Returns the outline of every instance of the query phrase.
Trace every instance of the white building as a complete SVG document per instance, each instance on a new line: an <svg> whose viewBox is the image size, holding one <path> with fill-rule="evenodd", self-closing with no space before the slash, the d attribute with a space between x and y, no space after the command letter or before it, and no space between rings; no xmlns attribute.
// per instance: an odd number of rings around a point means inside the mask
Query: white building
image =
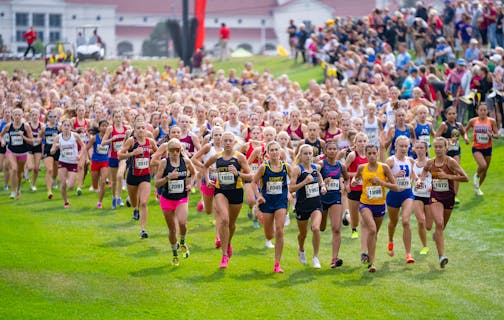
<svg viewBox="0 0 504 320"><path fill-rule="evenodd" d="M141 55L143 41L148 38L157 23L169 19L181 19L182 9L182 0L8 0L0 0L0 33L8 50L14 52L24 52L26 45L22 35L33 24L39 38L45 43L60 41L75 43L78 27L84 25L96 25L100 36L107 45L107 55L113 56L126 52ZM250 48L255 53L261 52L266 47L272 48L279 44L288 47L286 29L291 18L297 23L308 21L317 26L321 26L328 19L338 16L350 16L361 17L369 14L378 3L383 4L384 0L261 0L247 1L207 0L205 24L206 35L205 46L211 49L218 41L218 31L221 23L225 22L231 29L230 49L235 49L239 46ZM194 0L190 0L189 12L192 17L194 10Z"/></svg>

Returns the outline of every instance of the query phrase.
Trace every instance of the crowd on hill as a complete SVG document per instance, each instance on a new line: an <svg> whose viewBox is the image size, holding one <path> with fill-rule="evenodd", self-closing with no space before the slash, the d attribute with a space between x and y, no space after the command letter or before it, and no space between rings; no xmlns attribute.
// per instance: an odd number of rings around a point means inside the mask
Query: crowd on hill
<svg viewBox="0 0 504 320"><path fill-rule="evenodd" d="M10 198L20 201L23 178L29 179L31 192L37 192L37 179L43 161L48 202L55 198L53 191L59 185L64 206L70 208L70 199L83 193L86 174L90 171L92 184L89 191L97 192L97 209L123 207L123 189L128 190L126 204L133 208L132 220L140 220L140 239L148 238L147 221L152 182L167 224L174 265L179 265L179 255L188 258L190 253L187 241L188 197L201 197L197 210L215 215L216 227L215 247L223 251L219 268L227 268L234 251L231 244L237 218L244 202L249 217L258 229L263 222L266 247L275 249L274 272L283 272L280 263L283 247L283 231L293 213L299 230L297 255L301 263L306 264L305 241L310 228L313 239L313 266L320 269L319 251L321 232L325 230L329 216L332 241L331 268L340 267L341 224L351 226L351 238L361 240L361 261L375 272L376 239L386 212L389 216L387 254L394 256L394 235L400 216L402 220L405 263L414 263L410 216L415 214L423 256L429 253L426 233L435 225L433 236L441 268L447 264L443 234L453 209L458 203L458 184L470 180L459 164L461 152L459 140L472 144L472 154L479 168L471 179L475 194L480 197L492 154L492 141L502 133L503 48L487 46L474 34L464 52L449 51L445 59L436 53L431 57L423 44L414 62L408 52L409 45L417 45L415 28L424 28L424 36L436 29L439 51L457 47L457 38L447 23L439 27L436 13L431 10L424 14L419 4L416 11L390 15L378 9L362 22L332 20L321 35L336 48L337 55L325 52L330 59L325 62L326 79L322 84L312 80L305 89L285 75L275 77L267 70L255 70L252 63L246 63L243 70L215 70L209 59L204 58L199 68L193 72L181 62L176 67L166 66L162 71L150 66L144 73L126 60L115 70L78 70L71 67L54 75L46 71L34 77L23 71L0 72L1 145L0 165L5 177L4 190L10 190ZM406 35L395 34L395 41L382 41L391 23L397 30L406 22ZM408 25L408 14L418 15L412 25ZM446 3L456 11L452 21L457 21L456 4ZM464 59L469 50L481 52Z"/></svg>

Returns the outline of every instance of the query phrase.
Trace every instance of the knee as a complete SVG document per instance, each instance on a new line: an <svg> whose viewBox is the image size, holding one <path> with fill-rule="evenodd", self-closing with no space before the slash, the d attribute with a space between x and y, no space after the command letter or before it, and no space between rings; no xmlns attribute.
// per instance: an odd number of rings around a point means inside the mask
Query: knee
<svg viewBox="0 0 504 320"><path fill-rule="evenodd" d="M40 170L41 169L37 166L35 166L33 170L35 172L33 173L38 173Z"/></svg>
<svg viewBox="0 0 504 320"><path fill-rule="evenodd" d="M51 168L46 168L46 175L48 176L52 176L53 174L53 169Z"/></svg>
<svg viewBox="0 0 504 320"><path fill-rule="evenodd" d="M403 230L405 228L409 229L410 228L410 224L409 220L403 220L402 223Z"/></svg>
<svg viewBox="0 0 504 320"><path fill-rule="evenodd" d="M478 165L479 169L479 170L486 171L488 167L489 166L485 163L480 164Z"/></svg>
<svg viewBox="0 0 504 320"><path fill-rule="evenodd" d="M229 226L229 222L230 224L229 218L224 218L220 220L220 223L222 227L226 227L227 229Z"/></svg>
<svg viewBox="0 0 504 320"><path fill-rule="evenodd" d="M370 239L372 239L376 237L377 231L375 226L368 226L368 228L366 230L367 234Z"/></svg>
<svg viewBox="0 0 504 320"><path fill-rule="evenodd" d="M277 228L275 231L275 238L278 239L283 238L284 233L283 229Z"/></svg>
<svg viewBox="0 0 504 320"><path fill-rule="evenodd" d="M338 227L333 227L332 230L333 235L335 235L339 236L341 232L341 229Z"/></svg>
<svg viewBox="0 0 504 320"><path fill-rule="evenodd" d="M313 226L312 224L311 229L313 233L320 233L321 229L320 230L320 226Z"/></svg>

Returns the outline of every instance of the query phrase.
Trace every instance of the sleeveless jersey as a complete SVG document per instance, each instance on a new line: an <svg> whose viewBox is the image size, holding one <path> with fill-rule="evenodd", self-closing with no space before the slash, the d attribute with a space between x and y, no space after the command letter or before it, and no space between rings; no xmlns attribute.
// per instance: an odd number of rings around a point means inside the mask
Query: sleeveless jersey
<svg viewBox="0 0 504 320"><path fill-rule="evenodd" d="M322 155L323 153L322 147L321 144L320 139L317 138L314 142L311 142L307 137L304 141L305 144L312 146L313 152L313 156L314 158Z"/></svg>
<svg viewBox="0 0 504 320"><path fill-rule="evenodd" d="M186 136L186 137L178 139L180 140L180 141L185 147L186 152L189 152L191 155L194 154L195 150L192 135L189 131L188 133Z"/></svg>
<svg viewBox="0 0 504 320"><path fill-rule="evenodd" d="M427 176L422 186L423 187L417 188L416 185L413 189L413 194L418 197L429 198L430 196L430 191L429 191L432 187L432 176L430 172L428 172ZM415 162L413 166L413 170L419 178L422 175L424 167L418 167L417 163Z"/></svg>
<svg viewBox="0 0 504 320"><path fill-rule="evenodd" d="M63 137L63 132L58 135L59 139L60 149L60 153L59 162L70 164L78 164L78 145L77 141L73 132L71 132L68 140Z"/></svg>
<svg viewBox="0 0 504 320"><path fill-rule="evenodd" d="M184 158L180 157L180 162L178 167L172 166L169 158L166 158L166 166L164 170L163 177L174 171L178 171L179 176L175 179L170 179L163 187L162 194L164 198L171 200L179 200L187 197L186 185L185 181L189 174Z"/></svg>
<svg viewBox="0 0 504 320"><path fill-rule="evenodd" d="M34 140L33 147L35 147L41 144L41 140L39 136L39 134L41 130L41 123L39 122L37 127L35 128L32 127L31 123L30 121L30 126L32 131L32 135Z"/></svg>
<svg viewBox="0 0 504 320"><path fill-rule="evenodd" d="M303 166L300 163L299 166L301 173L296 180L296 184L301 183L308 175L312 175L313 181L296 191L296 211L303 213L309 212L315 210L320 209L321 205L320 190L318 180L318 176L316 166L315 164L311 164L312 173L306 172Z"/></svg>
<svg viewBox="0 0 504 320"><path fill-rule="evenodd" d="M336 161L335 165L330 164L327 159L323 159L323 164L321 170L321 174L324 180L329 177L331 178L330 182L326 184L326 188L327 192L326 194L321 196L322 203L331 203L335 195L341 195L341 191L342 185L340 185L340 179L342 175L342 168L340 162Z"/></svg>
<svg viewBox="0 0 504 320"><path fill-rule="evenodd" d="M482 121L477 117L473 127L473 148L478 149L488 149L492 147L492 140L489 134L493 133L491 122L489 118L484 121Z"/></svg>
<svg viewBox="0 0 504 320"><path fill-rule="evenodd" d="M129 169L128 171L130 175L137 176L141 176L150 175L150 155L151 147L150 142L147 138L143 145L140 145L135 137L134 140L134 146L128 151L130 152L135 151L137 147L141 146L143 149L143 153L130 157L129 165Z"/></svg>
<svg viewBox="0 0 504 320"><path fill-rule="evenodd" d="M447 127L446 131L441 135L448 140L448 152L447 154L451 155L451 153L455 153L453 154L456 155L460 154L460 145L457 138L461 136L460 128L461 124L459 122L455 122L455 125L451 125L449 122L445 121L444 123Z"/></svg>
<svg viewBox="0 0 504 320"><path fill-rule="evenodd" d="M432 179L432 193L440 193L447 192L454 193L454 182L451 180L438 178L438 173L443 171L447 174L454 174L453 170L450 170L447 164L448 159L447 157L441 166L436 166L434 159L431 169Z"/></svg>
<svg viewBox="0 0 504 320"><path fill-rule="evenodd" d="M375 117L374 121L370 123L369 124L368 119L367 116L364 120L363 126L364 132L368 138L368 143L376 146L379 147L379 126L378 119L379 118Z"/></svg>
<svg viewBox="0 0 504 320"><path fill-rule="evenodd" d="M407 190L405 189L410 189L411 192L411 178L410 180L412 169L411 164L408 160L407 156L404 161L400 160L394 155L393 157L394 161L394 165L391 169L391 173L396 177L396 182L399 187L402 191L399 192L401 192ZM400 177L398 177L395 175L401 171L405 172L404 176ZM391 190L390 192L396 192Z"/></svg>
<svg viewBox="0 0 504 320"><path fill-rule="evenodd" d="M423 125L417 122L415 129L415 133L416 137L419 141L422 141L427 143L428 147L430 147L430 139L431 129L428 123Z"/></svg>
<svg viewBox="0 0 504 320"><path fill-rule="evenodd" d="M356 173L359 166L359 165L368 163L368 159L359 155L357 151L355 151L355 157L354 161L350 164L347 170L350 173ZM362 191L362 185L360 185L354 186L350 185L350 190L353 191Z"/></svg>
<svg viewBox="0 0 504 320"><path fill-rule="evenodd" d="M281 160L281 170L278 172L276 172L271 169L269 161L267 161L263 164L265 168L264 174L262 177L262 182L261 193L266 201L267 204L271 206L271 205L279 203L287 203L288 189L287 184L288 174L288 170L286 164Z"/></svg>
<svg viewBox="0 0 504 320"><path fill-rule="evenodd" d="M97 162L104 162L108 161L109 145L101 145L102 139L99 135L100 134L96 134L95 137L95 141L93 145L93 154L92 152L91 160Z"/></svg>
<svg viewBox="0 0 504 320"><path fill-rule="evenodd" d="M25 124L24 121L18 129L14 129L14 125L12 122L8 130L9 138L9 142L7 146L7 147L12 153L19 154L23 154L27 152L28 150L28 145L24 140L22 136L26 136ZM22 135L21 134L22 131Z"/></svg>
<svg viewBox="0 0 504 320"><path fill-rule="evenodd" d="M238 123L234 126L231 126L230 122L228 120L225 124L224 130L228 132L234 133L233 134L237 137L241 137L240 122L236 122Z"/></svg>
<svg viewBox="0 0 504 320"><path fill-rule="evenodd" d="M46 124L43 140L44 140L44 153L48 154L54 142L54 137L58 135L60 133L58 129L58 124L55 124L55 127L51 127L50 128L48 124Z"/></svg>
<svg viewBox="0 0 504 320"><path fill-rule="evenodd" d="M363 183L362 188L362 192L360 200L361 203L371 205L381 205L385 204L385 187L371 183L371 179L375 177L385 181L385 176L382 163L378 163L376 171L369 171L369 164L365 164L362 173L362 179Z"/></svg>
<svg viewBox="0 0 504 320"><path fill-rule="evenodd" d="M399 130L397 126L395 126L395 134L391 142L390 150L389 155L391 156L395 154L395 142L397 138L398 137L402 135L403 135L411 139L411 133L409 127L406 126L406 130ZM408 156L412 156L412 152L411 141L410 144L408 151Z"/></svg>
<svg viewBox="0 0 504 320"><path fill-rule="evenodd" d="M123 124L122 128L121 132L116 129L114 125L112 125L111 140L112 138L111 144L110 153L109 157L115 159L119 158L117 153L121 150L123 145L126 138L126 128Z"/></svg>
<svg viewBox="0 0 504 320"><path fill-rule="evenodd" d="M219 156L216 161L217 178L216 185L216 189L227 190L239 189L243 188L243 183L241 177L236 177L233 173L228 171L228 166L233 165L239 173L241 170L241 166L238 161L237 156L236 150L228 161L223 158L222 152L218 152Z"/></svg>

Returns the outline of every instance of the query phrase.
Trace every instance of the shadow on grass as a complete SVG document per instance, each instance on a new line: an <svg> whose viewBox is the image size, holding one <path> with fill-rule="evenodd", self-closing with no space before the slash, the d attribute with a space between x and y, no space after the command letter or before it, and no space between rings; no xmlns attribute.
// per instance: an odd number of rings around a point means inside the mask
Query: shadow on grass
<svg viewBox="0 0 504 320"><path fill-rule="evenodd" d="M113 240L103 243L97 246L104 248L124 247L127 247L134 244L136 242L134 241L128 240L125 238L120 236Z"/></svg>
<svg viewBox="0 0 504 320"><path fill-rule="evenodd" d="M115 223L103 225L102 224L101 228L112 229L120 229L130 227L134 225L136 223L132 220L130 221L128 221L119 223Z"/></svg>
<svg viewBox="0 0 504 320"><path fill-rule="evenodd" d="M130 254L128 254L129 256L137 258L143 258L147 257L156 256L160 254L160 250L157 248L150 246L152 247L147 248L144 250L140 251Z"/></svg>
<svg viewBox="0 0 504 320"><path fill-rule="evenodd" d="M461 211L465 211L470 212L474 209L478 207L481 207L481 203L483 200L483 198L477 196L473 194L469 201L464 201L459 205L455 208Z"/></svg>
<svg viewBox="0 0 504 320"><path fill-rule="evenodd" d="M440 269L438 264L428 263L429 269L429 271L415 275L416 280L436 280L444 276L443 274L445 270L444 269Z"/></svg>
<svg viewBox="0 0 504 320"><path fill-rule="evenodd" d="M110 216L115 214L115 212L111 210L106 210L106 209L104 210L95 210L89 215L94 216Z"/></svg>
<svg viewBox="0 0 504 320"><path fill-rule="evenodd" d="M205 283L218 281L222 280L225 276L225 269L222 269L216 268L214 272L210 274L204 275L199 275L192 277L188 277L184 278L184 280L190 283L201 283L205 284Z"/></svg>
<svg viewBox="0 0 504 320"><path fill-rule="evenodd" d="M273 269L271 269L271 272L266 272L262 270L253 269L249 269L247 273L240 273L239 275L233 276L232 277L233 279L241 281L245 281L270 280L274 276Z"/></svg>
<svg viewBox="0 0 504 320"><path fill-rule="evenodd" d="M128 274L132 276L135 277L144 277L151 276L162 275L173 272L176 269L169 265L161 265L163 266L145 268L137 271L133 271Z"/></svg>

